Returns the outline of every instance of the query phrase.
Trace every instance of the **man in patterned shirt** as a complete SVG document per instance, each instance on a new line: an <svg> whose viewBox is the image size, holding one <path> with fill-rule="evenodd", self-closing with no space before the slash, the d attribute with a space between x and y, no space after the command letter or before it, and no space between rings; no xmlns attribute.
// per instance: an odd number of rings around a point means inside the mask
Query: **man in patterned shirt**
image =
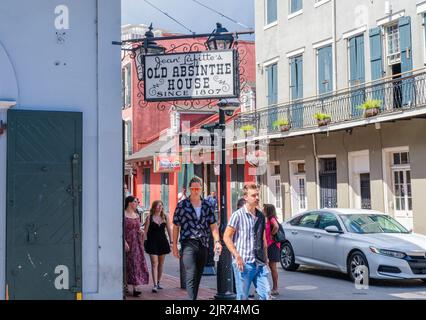
<svg viewBox="0 0 426 320"><path fill-rule="evenodd" d="M224 242L231 253L233 257L233 269L234 271L237 300L248 300L251 283L253 282L260 299L265 300L269 299L270 286L268 278L269 273L265 229L265 218L262 212L257 209L259 202L259 192L258 187L254 184L248 184L243 187L244 195L245 205L233 213L224 234Z"/></svg>
<svg viewBox="0 0 426 320"><path fill-rule="evenodd" d="M186 278L186 287L189 298L193 301L197 299L199 285L204 268L207 261L210 232L212 233L215 245L215 251L221 253L222 249L220 241L219 233L213 208L208 201L201 198L202 186L201 178L193 177L189 183L190 189L190 197L179 202L175 210L173 220L173 253L175 257L179 259L181 257L177 247L178 235L181 244L182 262L184 266Z"/></svg>

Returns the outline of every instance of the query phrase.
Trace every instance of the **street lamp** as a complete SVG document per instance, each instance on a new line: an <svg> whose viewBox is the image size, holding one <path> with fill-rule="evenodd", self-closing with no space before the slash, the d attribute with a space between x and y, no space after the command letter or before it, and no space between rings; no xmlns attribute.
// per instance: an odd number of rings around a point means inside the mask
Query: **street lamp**
<svg viewBox="0 0 426 320"><path fill-rule="evenodd" d="M138 80L140 81L144 80L144 56L147 55L164 54L166 49L158 44L153 40L154 34L152 31L153 28L151 23L148 30L145 34L145 38L143 40L143 45L138 46L134 51L136 58L135 60L136 64Z"/></svg>
<svg viewBox="0 0 426 320"><path fill-rule="evenodd" d="M224 50L231 49L234 41L234 38L232 34L229 34L227 29L223 27L221 23L216 23L216 28L209 37L206 42L206 47L210 50ZM226 34L221 34L223 33L228 33Z"/></svg>
<svg viewBox="0 0 426 320"><path fill-rule="evenodd" d="M223 237L227 224L227 191L226 184L227 180L226 167L226 151L225 128L225 115L231 116L240 105L239 101L236 98L231 100L222 100L218 103L219 111L219 128L221 128L221 152L220 175L220 223L219 230L222 241L223 248L222 253L218 262L217 281L217 293L214 299L221 300L235 300L236 296L233 287L233 281L232 258L231 254L226 246L223 242Z"/></svg>

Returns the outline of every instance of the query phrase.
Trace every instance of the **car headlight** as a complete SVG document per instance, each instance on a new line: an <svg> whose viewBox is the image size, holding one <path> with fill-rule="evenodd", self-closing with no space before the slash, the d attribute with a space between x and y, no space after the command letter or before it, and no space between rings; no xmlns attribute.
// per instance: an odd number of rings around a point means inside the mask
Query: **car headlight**
<svg viewBox="0 0 426 320"><path fill-rule="evenodd" d="M370 247L371 252L378 254L379 254L396 258L403 259L406 257L406 254L402 252L390 250L384 249L379 249L375 247Z"/></svg>

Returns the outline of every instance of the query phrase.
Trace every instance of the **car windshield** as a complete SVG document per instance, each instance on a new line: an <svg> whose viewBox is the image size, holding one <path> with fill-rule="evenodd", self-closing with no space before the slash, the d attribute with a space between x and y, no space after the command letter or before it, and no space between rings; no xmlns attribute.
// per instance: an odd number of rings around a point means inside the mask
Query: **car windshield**
<svg viewBox="0 0 426 320"><path fill-rule="evenodd" d="M340 215L341 218L345 225L348 232L361 234L372 233L409 233L409 231L401 225L401 224L391 217L386 215L371 214L351 214L347 215Z"/></svg>

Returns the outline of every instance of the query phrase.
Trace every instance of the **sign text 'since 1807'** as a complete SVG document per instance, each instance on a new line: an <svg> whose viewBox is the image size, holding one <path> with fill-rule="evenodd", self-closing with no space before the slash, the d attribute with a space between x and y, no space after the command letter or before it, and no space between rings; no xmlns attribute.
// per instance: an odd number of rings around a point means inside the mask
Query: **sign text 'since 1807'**
<svg viewBox="0 0 426 320"><path fill-rule="evenodd" d="M234 98L238 97L239 93L239 76L238 69L237 54L235 50L228 50L224 51L192 52L183 53L158 55L149 55L145 56L145 101L166 101L184 99L211 99Z"/></svg>

